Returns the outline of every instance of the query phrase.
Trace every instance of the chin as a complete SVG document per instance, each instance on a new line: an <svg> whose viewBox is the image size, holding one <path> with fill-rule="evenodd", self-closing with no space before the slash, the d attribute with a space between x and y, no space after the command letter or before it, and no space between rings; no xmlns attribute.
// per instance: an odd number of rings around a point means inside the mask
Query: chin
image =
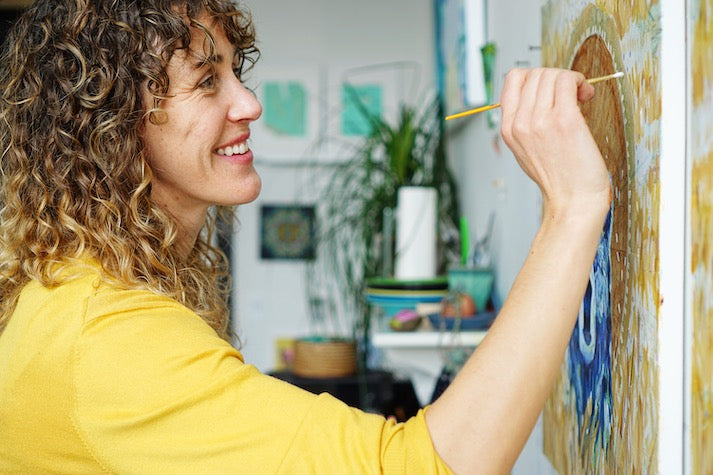
<svg viewBox="0 0 713 475"><path fill-rule="evenodd" d="M252 194L251 192L249 199L245 202L247 203L251 202L257 199L260 193L261 189L261 179L256 173L255 178L256 178L255 182L252 187Z"/></svg>
<svg viewBox="0 0 713 475"><path fill-rule="evenodd" d="M234 199L224 205L239 205L251 203L257 199L260 193L261 189L261 180L259 176L255 175L255 179L249 183L243 183L238 191L238 196Z"/></svg>

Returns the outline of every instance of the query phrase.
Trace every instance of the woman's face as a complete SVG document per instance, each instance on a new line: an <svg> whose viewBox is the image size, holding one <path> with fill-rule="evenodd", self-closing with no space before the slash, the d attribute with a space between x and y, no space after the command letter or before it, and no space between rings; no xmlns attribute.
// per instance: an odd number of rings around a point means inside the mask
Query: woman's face
<svg viewBox="0 0 713 475"><path fill-rule="evenodd" d="M203 49L204 34L194 29L192 36L191 50L199 55L192 54L184 50L177 50L166 69L170 80L168 98L161 101L160 108L166 112L158 115L160 123L154 124L147 120L142 135L153 174L152 199L185 225L202 226L207 208L213 205L235 205L250 202L258 196L262 183L253 166L253 155L247 145L250 134L249 125L261 115L262 109L254 95L242 85L235 72L237 66L234 48L227 39L220 25L210 28L215 40L214 72L208 65L198 66L199 58L208 55ZM152 104L152 99L147 91L147 104Z"/></svg>

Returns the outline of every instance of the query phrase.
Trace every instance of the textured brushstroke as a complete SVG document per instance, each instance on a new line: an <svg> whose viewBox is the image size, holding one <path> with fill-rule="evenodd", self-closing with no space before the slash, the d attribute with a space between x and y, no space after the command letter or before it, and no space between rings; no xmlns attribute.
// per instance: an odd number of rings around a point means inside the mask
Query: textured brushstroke
<svg viewBox="0 0 713 475"><path fill-rule="evenodd" d="M692 78L691 99L692 105L691 136L691 154L693 162L691 169L691 210L691 271L693 279L693 303L692 307L693 331L691 366L691 462L692 474L713 474L713 244L713 0L700 0L690 3L691 67Z"/></svg>
<svg viewBox="0 0 713 475"><path fill-rule="evenodd" d="M611 258L612 210L609 211L597 250L594 263L585 295L568 349L567 358L568 372L576 403L577 421L579 426L587 425L593 428L589 435L600 450L606 450L610 439L612 402L611 395L611 361L610 357L611 335ZM586 408L591 406L591 413L586 415Z"/></svg>

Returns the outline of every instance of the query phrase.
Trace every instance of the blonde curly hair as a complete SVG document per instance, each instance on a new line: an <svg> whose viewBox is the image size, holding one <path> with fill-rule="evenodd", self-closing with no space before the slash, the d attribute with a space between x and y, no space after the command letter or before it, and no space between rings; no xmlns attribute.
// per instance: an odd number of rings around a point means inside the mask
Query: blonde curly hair
<svg viewBox="0 0 713 475"><path fill-rule="evenodd" d="M107 280L128 288L141 288L176 299L197 313L224 338L229 339L228 264L226 257L213 242L217 213L211 213L189 257L181 257L176 249L178 230L175 220L151 200L152 175L140 136L145 120L152 120L170 86L166 66L176 50L189 48L192 28L203 30L213 42L208 25L200 24L198 17L216 19L235 48L243 71L258 58L253 26L248 12L225 0L37 0L11 29L0 58L0 332L5 327L24 285L33 278L46 286L58 285L58 269L68 262L90 256L100 262ZM148 108L142 101L147 87L154 100Z"/></svg>

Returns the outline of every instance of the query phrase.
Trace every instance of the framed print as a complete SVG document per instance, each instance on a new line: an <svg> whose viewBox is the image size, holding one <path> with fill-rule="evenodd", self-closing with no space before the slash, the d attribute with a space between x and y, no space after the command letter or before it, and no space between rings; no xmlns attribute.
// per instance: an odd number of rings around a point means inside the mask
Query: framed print
<svg viewBox="0 0 713 475"><path fill-rule="evenodd" d="M316 227L314 206L282 205L263 205L261 209L260 242L260 254L262 259L311 260L315 258Z"/></svg>

